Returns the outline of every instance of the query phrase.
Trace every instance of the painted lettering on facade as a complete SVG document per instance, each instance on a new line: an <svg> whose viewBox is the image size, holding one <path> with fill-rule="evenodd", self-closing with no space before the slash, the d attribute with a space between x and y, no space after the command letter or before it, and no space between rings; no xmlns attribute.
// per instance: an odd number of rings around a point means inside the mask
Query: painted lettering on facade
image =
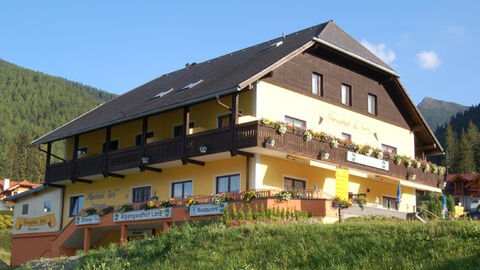
<svg viewBox="0 0 480 270"><path fill-rule="evenodd" d="M40 217L32 218L21 217L17 217L15 224L15 230L19 230L23 227L27 227L38 226L47 225L51 228L55 227L56 225L56 221L55 214L51 214Z"/></svg>

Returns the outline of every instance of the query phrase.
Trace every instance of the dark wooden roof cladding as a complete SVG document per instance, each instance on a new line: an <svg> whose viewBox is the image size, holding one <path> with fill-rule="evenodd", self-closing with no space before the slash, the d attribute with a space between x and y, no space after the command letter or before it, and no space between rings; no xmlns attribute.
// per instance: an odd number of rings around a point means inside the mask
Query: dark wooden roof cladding
<svg viewBox="0 0 480 270"><path fill-rule="evenodd" d="M379 81L394 77L388 70L394 74L393 70L372 53L348 35L331 21L318 25L241 50L170 73L164 75L109 101L32 142L31 145L37 145L62 139L87 132L165 111L175 109L187 105L205 101L219 95L227 95L246 87L250 81L258 79L274 69L280 70L282 64L313 45L313 38L319 38L342 49L359 56L387 70L376 69L361 61L355 60L356 65L350 65L350 69L355 71L360 69L363 76ZM399 93L402 98L407 97L406 108L412 112L412 117L417 115L413 122L417 125L423 125L426 132L423 142L436 141L433 134L427 134L429 129L416 112L415 105L408 105L408 96L404 93ZM328 51L327 58L330 54L340 56L335 58L338 63L353 61L351 57L319 44L320 51ZM159 98L151 98L162 92L170 89L174 90ZM183 89L186 85L200 81L203 81L191 89ZM385 115L385 119L390 118L394 121L393 117ZM399 119L398 125L405 124ZM404 90L397 86L399 92Z"/></svg>
<svg viewBox="0 0 480 270"><path fill-rule="evenodd" d="M324 101L341 107L340 87L343 82L352 86L352 107L348 108L354 111L372 117L367 111L367 93L371 93L377 96L378 108L378 116L373 116L380 120L408 129L410 126L399 109L393 101L388 92L379 82L388 79L384 75L375 73L346 59L335 56L322 48L318 48L307 53L301 54L274 70L272 77L265 79L266 82L278 85ZM323 75L324 87L324 97L312 94L311 87L311 75L313 71Z"/></svg>
<svg viewBox="0 0 480 270"><path fill-rule="evenodd" d="M338 106L343 106L340 102L340 84L345 83L352 86L352 106L348 108L354 111L406 129L414 130L417 140L416 149L424 149L415 154L421 155L422 151L428 154L434 154L442 151L441 147L424 125L402 89L396 83L396 79L354 59L346 57L339 52L321 45L317 45L290 60L290 61L275 69L271 77L264 79L264 81L287 88ZM324 96L322 97L311 93L311 76L312 72L323 74L324 86ZM367 93L376 94L378 105L378 116L373 116L367 113ZM432 144L437 144L437 148L429 148Z"/></svg>

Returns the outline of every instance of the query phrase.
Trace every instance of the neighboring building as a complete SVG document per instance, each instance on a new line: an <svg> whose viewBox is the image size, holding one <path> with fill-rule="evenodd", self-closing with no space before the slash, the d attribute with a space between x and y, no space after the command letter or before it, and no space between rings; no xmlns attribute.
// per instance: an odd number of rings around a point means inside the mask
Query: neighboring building
<svg viewBox="0 0 480 270"><path fill-rule="evenodd" d="M455 202L456 204L460 204L464 207L466 211L473 212L478 211L480 195L480 172L475 174L449 174L447 177L447 182L445 190L454 196Z"/></svg>
<svg viewBox="0 0 480 270"><path fill-rule="evenodd" d="M186 221L220 214L224 208L208 204L212 194L232 192L238 200L246 190L254 190L259 197L251 202L255 205L295 209L309 212L326 222L338 221L337 212L332 205L332 197L362 196L366 199L368 212L404 217L415 209L417 191L441 192L443 181L435 166L413 162L407 159L441 153L442 148L399 80L399 76L387 65L330 21L310 28L201 63L188 64L186 68L164 75L102 105L34 141L32 145L43 146L47 153L45 184L65 190L56 209L61 209L60 230L48 249L38 246L48 256L72 255L76 249L103 246L145 233L158 234L167 229L170 223ZM200 202L187 213L181 205L161 210L120 213L121 205L130 204L136 210L153 196L160 199L175 198L179 204L192 195ZM66 146L65 162L51 164L51 143L64 141ZM273 195L282 189L295 189L298 197L281 203ZM115 213L84 217L85 208L102 209L113 205ZM42 234L14 235L13 240L29 238L30 243L41 242ZM22 262L13 251L12 257L15 264Z"/></svg>
<svg viewBox="0 0 480 270"><path fill-rule="evenodd" d="M32 183L26 180L24 180L20 182L12 181L9 179L0 179L0 210L13 210L14 206L14 204L9 202L5 202L4 199L10 196L12 196L29 190L35 188L42 185L38 184Z"/></svg>

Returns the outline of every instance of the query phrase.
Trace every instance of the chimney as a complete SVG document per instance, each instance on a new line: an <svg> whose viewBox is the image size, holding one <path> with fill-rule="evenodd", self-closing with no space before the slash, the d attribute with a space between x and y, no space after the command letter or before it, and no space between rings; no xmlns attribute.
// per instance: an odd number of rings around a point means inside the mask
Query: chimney
<svg viewBox="0 0 480 270"><path fill-rule="evenodd" d="M4 185L3 189L6 190L10 187L10 180L8 179L4 179L4 183L3 187Z"/></svg>

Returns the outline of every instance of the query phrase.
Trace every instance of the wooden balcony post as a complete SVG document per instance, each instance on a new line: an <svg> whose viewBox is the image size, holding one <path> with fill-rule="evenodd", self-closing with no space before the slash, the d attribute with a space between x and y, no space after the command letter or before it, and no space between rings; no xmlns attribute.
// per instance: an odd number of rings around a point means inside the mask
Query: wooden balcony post
<svg viewBox="0 0 480 270"><path fill-rule="evenodd" d="M109 169L108 154L110 150L111 132L111 126L107 126L106 129L105 146L103 150L104 158L104 170L103 174L105 178L108 176Z"/></svg>
<svg viewBox="0 0 480 270"><path fill-rule="evenodd" d="M166 221L164 222L163 223L163 233L166 233L168 231L170 224L171 223Z"/></svg>
<svg viewBox="0 0 480 270"><path fill-rule="evenodd" d="M190 111L189 106L185 106L184 108L183 117L182 137L182 162L183 164L187 164L188 163L187 150L187 136L189 131L190 115Z"/></svg>
<svg viewBox="0 0 480 270"><path fill-rule="evenodd" d="M49 164L50 166L51 156L51 143L50 141L47 145L47 151L46 164L46 168L48 168Z"/></svg>
<svg viewBox="0 0 480 270"><path fill-rule="evenodd" d="M91 228L85 228L84 231L84 242L83 249L86 254L88 252L90 248L91 234Z"/></svg>
<svg viewBox="0 0 480 270"><path fill-rule="evenodd" d="M145 172L145 168L146 164L143 164L142 159L145 155L145 149L146 139L148 127L148 116L144 117L143 116L142 126L141 145L140 165L140 170Z"/></svg>
<svg viewBox="0 0 480 270"><path fill-rule="evenodd" d="M79 138L79 135L75 135L74 140L74 146L72 156L73 167L72 182L76 181L77 175L77 166L76 161L78 157Z"/></svg>
<svg viewBox="0 0 480 270"><path fill-rule="evenodd" d="M120 241L120 245L122 245L123 246L126 242L127 241L128 227L127 225L121 225L121 230Z"/></svg>
<svg viewBox="0 0 480 270"><path fill-rule="evenodd" d="M233 93L232 96L232 100L231 115L230 119L231 139L231 146L230 150L231 156L236 156L237 154L236 139L236 126L238 123L238 93Z"/></svg>

